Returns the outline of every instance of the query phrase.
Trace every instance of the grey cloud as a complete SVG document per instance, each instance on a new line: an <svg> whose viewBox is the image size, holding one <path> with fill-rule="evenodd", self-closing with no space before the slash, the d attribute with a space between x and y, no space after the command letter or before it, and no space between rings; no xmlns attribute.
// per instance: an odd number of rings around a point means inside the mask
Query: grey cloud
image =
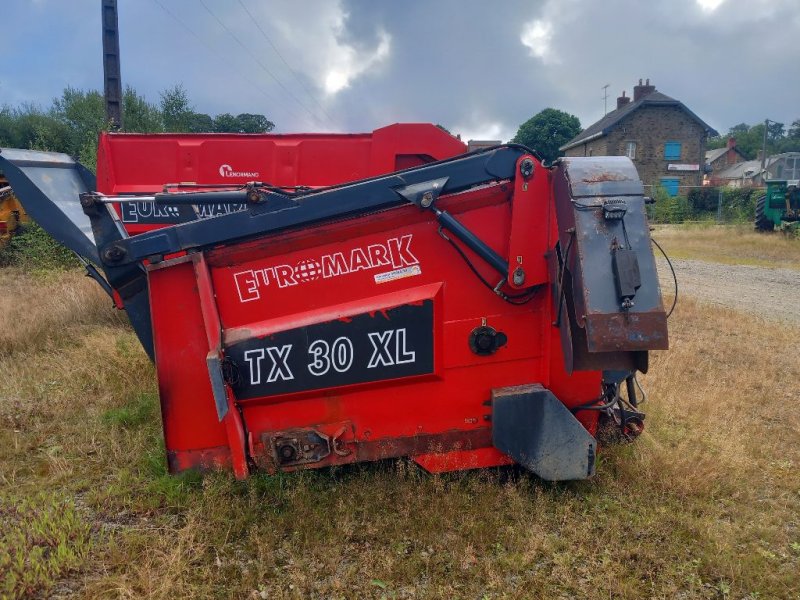
<svg viewBox="0 0 800 600"><path fill-rule="evenodd" d="M602 86L609 82L609 108L618 94L646 76L662 91L680 99L721 132L741 121L752 123L768 118L787 122L800 117L800 81L797 77L800 33L800 11L796 0L726 0L713 12L704 12L696 0L627 1L623 0L460 1L290 0L242 0L296 73L292 75L235 0L204 0L215 14L281 82L280 86L193 0L161 0L200 40L185 31L152 0L120 0L123 79L156 101L160 90L181 81L199 110L205 112L263 112L276 122L280 131L317 130L365 131L396 121L433 121L469 134L511 137L522 122L548 105L576 114L586 126L603 115ZM34 6L24 0L4 0L13 23L13 59L0 64L0 103L26 99L46 104L68 83L101 89L98 10L93 1L66 3L44 0ZM520 40L525 27L536 19L549 26L550 60L541 60ZM347 87L326 95L325 79L336 69L349 76ZM381 60L373 59L384 35L389 39L389 53ZM64 22L75 28L64 32Z"/></svg>

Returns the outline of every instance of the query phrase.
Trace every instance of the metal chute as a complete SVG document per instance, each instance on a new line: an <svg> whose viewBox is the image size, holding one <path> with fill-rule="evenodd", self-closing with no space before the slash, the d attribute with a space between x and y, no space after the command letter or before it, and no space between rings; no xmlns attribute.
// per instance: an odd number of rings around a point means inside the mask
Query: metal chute
<svg viewBox="0 0 800 600"><path fill-rule="evenodd" d="M55 239L89 262L99 264L99 259L90 221L81 208L79 195L95 189L95 176L67 154L8 148L2 148L0 152L0 167L28 214Z"/></svg>

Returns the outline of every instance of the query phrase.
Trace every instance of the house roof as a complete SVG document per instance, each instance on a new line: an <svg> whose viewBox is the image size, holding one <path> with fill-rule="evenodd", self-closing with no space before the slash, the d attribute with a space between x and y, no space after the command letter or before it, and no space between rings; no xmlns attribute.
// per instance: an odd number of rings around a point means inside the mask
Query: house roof
<svg viewBox="0 0 800 600"><path fill-rule="evenodd" d="M712 162L723 156L727 153L728 147L719 148L706 151L705 158L706 162Z"/></svg>
<svg viewBox="0 0 800 600"><path fill-rule="evenodd" d="M590 140L607 135L626 117L642 107L651 106L677 106L684 111L707 131L709 135L715 136L719 133L712 128L684 105L683 103L656 91L646 95L635 102L631 102L609 113L592 125L586 128L574 138L558 149L563 151Z"/></svg>
<svg viewBox="0 0 800 600"><path fill-rule="evenodd" d="M706 151L705 156L706 163L710 163L720 158L726 154L729 149L727 147L723 147ZM746 159L739 149L734 146L733 150L740 157L740 161L744 161Z"/></svg>
<svg viewBox="0 0 800 600"><path fill-rule="evenodd" d="M737 163L730 166L717 172L712 176L716 179L730 179L730 180L746 178L750 178L757 175L761 172L761 160L750 160Z"/></svg>

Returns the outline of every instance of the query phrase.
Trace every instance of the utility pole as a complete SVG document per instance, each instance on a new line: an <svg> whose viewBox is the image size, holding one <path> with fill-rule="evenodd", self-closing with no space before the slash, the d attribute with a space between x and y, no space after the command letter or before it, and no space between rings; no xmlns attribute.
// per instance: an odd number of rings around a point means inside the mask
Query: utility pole
<svg viewBox="0 0 800 600"><path fill-rule="evenodd" d="M605 84L607 85L602 86L604 93L603 100L604 98L604 117L607 113L607 101L608 95L607 90L609 86L610 88L610 84Z"/></svg>
<svg viewBox="0 0 800 600"><path fill-rule="evenodd" d="M110 123L112 128L121 128L123 124L122 119L122 93L119 44L118 19L117 0L101 0L102 39L103 49L104 93L107 119Z"/></svg>
<svg viewBox="0 0 800 600"><path fill-rule="evenodd" d="M768 124L773 121L765 118L764 127L763 145L762 154L761 167L762 179L765 180L767 179L765 171L766 161L767 142L768 134Z"/></svg>

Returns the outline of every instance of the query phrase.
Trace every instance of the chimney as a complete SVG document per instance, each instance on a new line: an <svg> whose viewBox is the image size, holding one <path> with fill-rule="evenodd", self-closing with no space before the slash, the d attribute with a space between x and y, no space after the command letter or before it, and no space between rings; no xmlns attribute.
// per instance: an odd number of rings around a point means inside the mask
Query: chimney
<svg viewBox="0 0 800 600"><path fill-rule="evenodd" d="M737 160L736 147L736 137L729 137L727 141L727 148L726 157L725 161L727 165L732 165L739 161Z"/></svg>
<svg viewBox="0 0 800 600"><path fill-rule="evenodd" d="M630 102L630 97L626 97L624 89L621 96L617 98L617 109L619 109L626 105Z"/></svg>
<svg viewBox="0 0 800 600"><path fill-rule="evenodd" d="M633 101L635 102L651 93L655 92L655 86L651 85L648 78L643 86L642 79L639 79L638 85L634 86L633 91Z"/></svg>

